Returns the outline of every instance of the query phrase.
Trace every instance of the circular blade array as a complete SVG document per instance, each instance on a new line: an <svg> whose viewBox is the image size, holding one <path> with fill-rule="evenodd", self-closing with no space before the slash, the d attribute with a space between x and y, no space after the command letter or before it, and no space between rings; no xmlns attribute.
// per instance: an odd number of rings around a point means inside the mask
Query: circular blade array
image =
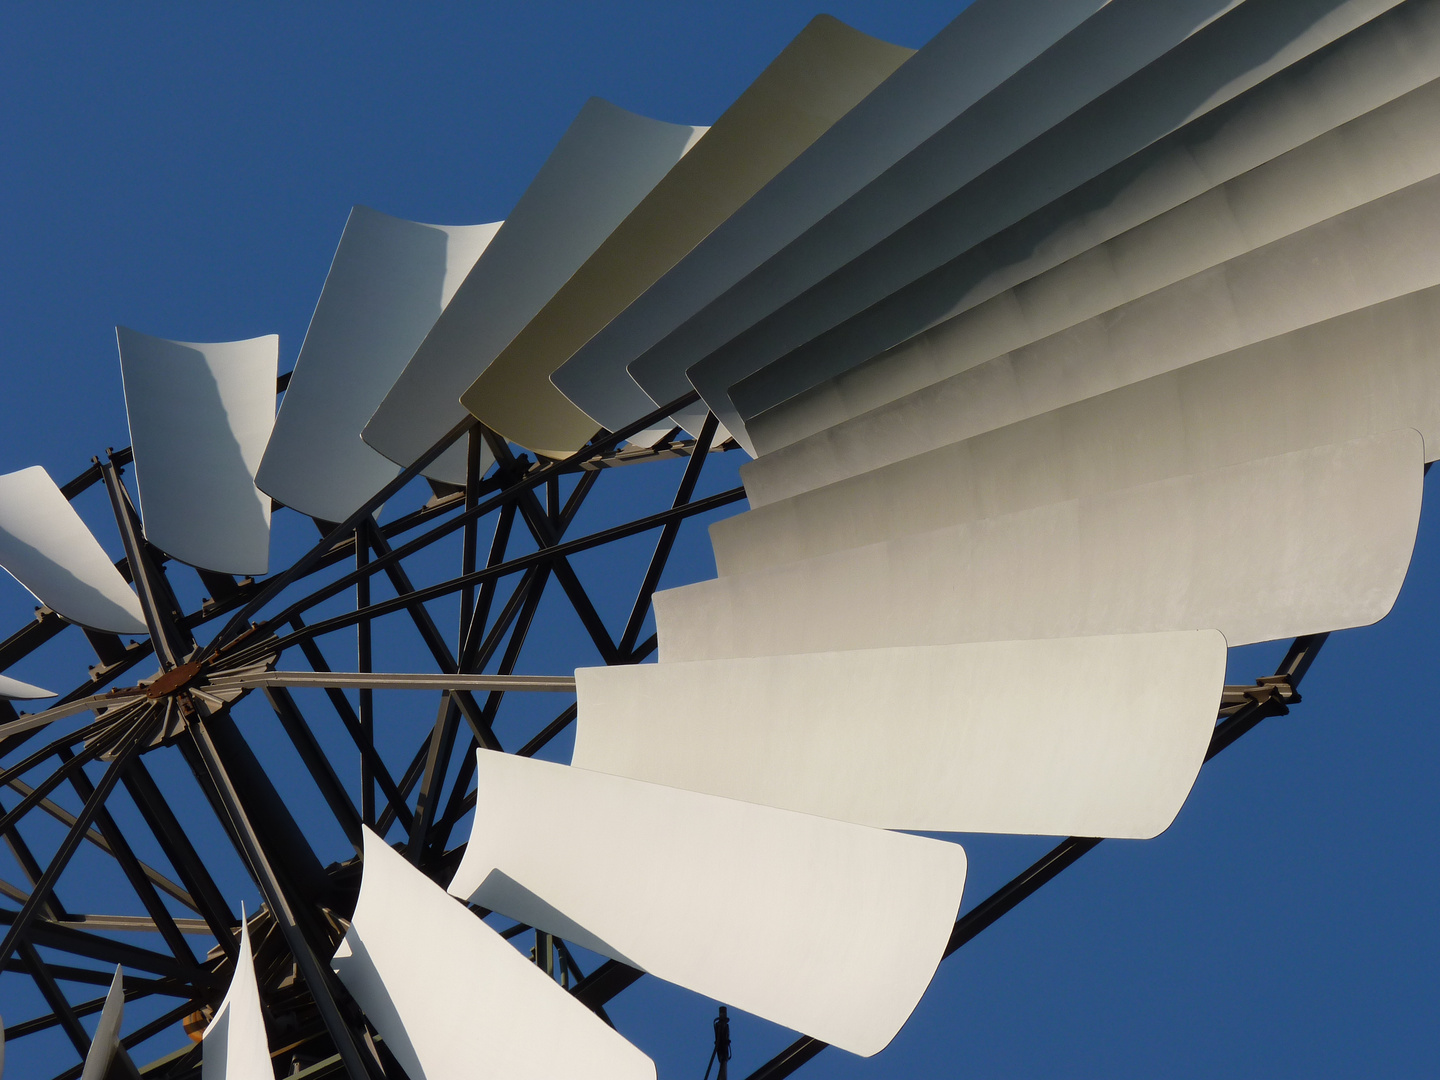
<svg viewBox="0 0 1440 1080"><path fill-rule="evenodd" d="M446 891L423 873L415 834L402 855L357 818L349 832L364 865L358 903L331 967L409 1076L654 1076L654 1064L502 941L467 905L494 912L861 1055L882 1050L913 1010L949 944L968 866L960 846L894 830L1152 838L1174 821L1206 757L1223 700L1226 647L1367 625L1385 616L1400 593L1416 538L1425 465L1440 455L1440 0L978 0L917 53L815 19L710 128L658 122L591 99L503 223L435 227L353 208L276 418L277 338L195 345L117 330L144 539L204 572L266 573L272 499L330 527L360 519L415 471L459 488L493 465L506 485L522 478L508 442L558 460L630 425L635 446L659 446L679 427L754 456L742 472L752 508L712 527L717 578L654 594L659 661L577 671L577 737L571 766L477 751L472 834ZM434 649L446 675L275 672L268 647L220 639L183 657L167 653L135 543L123 576L41 468L0 476L0 564L64 619L106 633L152 634L167 672L124 699L201 701L214 717L252 687L283 700L285 686L569 691L570 679L481 675ZM206 1080L267 1068L258 984L244 918L230 991L203 1035ZM92 1051L109 1068L121 1021L118 971ZM540 541L563 516L555 503L525 518ZM37 687L0 677L0 699L49 696ZM129 500L115 472L109 490L123 523Z"/></svg>

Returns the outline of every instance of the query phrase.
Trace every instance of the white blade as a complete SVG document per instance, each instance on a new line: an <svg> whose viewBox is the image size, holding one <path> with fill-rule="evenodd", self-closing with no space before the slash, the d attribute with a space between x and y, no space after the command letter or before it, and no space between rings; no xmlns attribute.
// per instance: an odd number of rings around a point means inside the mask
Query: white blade
<svg viewBox="0 0 1440 1080"><path fill-rule="evenodd" d="M356 205L350 214L303 344L256 477L257 486L287 506L326 521L343 521L398 474L401 467L363 443L360 433L502 223L445 227L418 224ZM466 449L462 442L450 450L463 474Z"/></svg>
<svg viewBox="0 0 1440 1080"><path fill-rule="evenodd" d="M717 567L722 576L748 572L968 521L977 521L1038 506L1407 427L1421 432L1427 462L1440 454L1440 286L1191 365L717 522L710 529ZM1273 403L1284 397L1285 423L1275 423Z"/></svg>
<svg viewBox="0 0 1440 1080"><path fill-rule="evenodd" d="M682 160L653 189L482 375L477 386L489 390L494 414L519 412L506 435L523 446L556 458L575 451L601 426L617 431L655 408L619 365L560 367L589 339L912 54L911 50L873 39L824 14L813 20L735 101ZM526 402L557 398L543 411Z"/></svg>
<svg viewBox="0 0 1440 1080"><path fill-rule="evenodd" d="M582 1076L599 1080L655 1080L653 1063L525 958L495 932L366 828L364 836L364 877L351 925L331 964L412 1080L451 1080L458 1077L547 1080Z"/></svg>
<svg viewBox="0 0 1440 1080"><path fill-rule="evenodd" d="M466 415L457 401L468 387L686 151L704 129L659 122L630 113L599 99L590 99L573 122L363 430L364 440L391 460L408 466ZM494 415L481 400L479 418L504 433L512 414ZM441 478L463 484L463 472ZM534 406L544 412L544 400Z"/></svg>
<svg viewBox="0 0 1440 1080"><path fill-rule="evenodd" d="M610 371L627 365L1007 79L1109 1L1098 0L977 0L793 162L579 351L575 363ZM660 389L643 388L657 405L674 399L690 388L687 382L667 398Z"/></svg>
<svg viewBox="0 0 1440 1080"><path fill-rule="evenodd" d="M0 674L0 699L7 700L30 700L57 696L54 692Z"/></svg>
<svg viewBox="0 0 1440 1080"><path fill-rule="evenodd" d="M61 491L42 467L36 466L0 476L0 564L39 601L72 622L101 631L144 635L147 631L140 602Z"/></svg>
<svg viewBox="0 0 1440 1080"><path fill-rule="evenodd" d="M744 474L753 505L762 505L1100 394L1106 391L1440 283L1440 177L1432 177L1240 256L1009 353L980 362L948 378L758 460Z"/></svg>
<svg viewBox="0 0 1440 1080"><path fill-rule="evenodd" d="M235 342L197 343L171 341L116 327L145 538L170 555L193 566L231 574L257 575L267 572L271 500L255 487L254 478L274 422L279 337L271 335Z"/></svg>
<svg viewBox="0 0 1440 1080"><path fill-rule="evenodd" d="M81 1080L106 1080L113 1060L121 1050L119 1039L124 1007L123 970L118 964L104 1002L98 1023L83 1065Z"/></svg>
<svg viewBox="0 0 1440 1080"><path fill-rule="evenodd" d="M1168 827L1191 789L1213 732L1225 676L1226 644L1219 632L1204 630L1157 634L1001 642L579 669L579 716L573 763L578 767L864 824L895 829L1151 838Z"/></svg>
<svg viewBox="0 0 1440 1080"><path fill-rule="evenodd" d="M728 392L762 455L955 373L979 357L999 355L1294 231L1434 174L1434 129L1440 67L1440 4L1403 5L1352 34L1336 47L1288 70L997 235L950 263L732 387ZM799 394L814 374L836 373Z"/></svg>
<svg viewBox="0 0 1440 1080"><path fill-rule="evenodd" d="M1326 0L1298 4L1290 0L1249 0L1202 30L1222 5L1211 2L1154 4L1151 0L1116 0L1044 57L865 191L635 366L679 364L721 421L747 446L743 425L727 394L731 385L1049 203L1169 133L1194 120L1392 6L1398 0Z"/></svg>
<svg viewBox="0 0 1440 1080"><path fill-rule="evenodd" d="M273 1080L273 1069L255 973L249 935L242 908L241 936L232 979L224 999L203 1033L202 1080Z"/></svg>
<svg viewBox="0 0 1440 1080"><path fill-rule="evenodd" d="M1418 526L1424 457L1420 435L1408 429L1062 502L655 594L661 660L668 661L915 645L1217 627L1232 646L1369 624L1387 614L1404 579Z"/></svg>
<svg viewBox="0 0 1440 1080"><path fill-rule="evenodd" d="M494 752L478 751L476 824L450 891L608 954L678 984L860 1054L875 1054L887 1044L915 1007L943 953L959 904L967 866L963 850L953 845Z"/></svg>

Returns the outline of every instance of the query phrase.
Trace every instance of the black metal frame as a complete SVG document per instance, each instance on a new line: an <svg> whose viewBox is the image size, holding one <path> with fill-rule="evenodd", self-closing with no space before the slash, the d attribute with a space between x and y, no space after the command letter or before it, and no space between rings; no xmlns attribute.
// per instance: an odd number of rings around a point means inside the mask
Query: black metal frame
<svg viewBox="0 0 1440 1080"><path fill-rule="evenodd" d="M293 698L281 687L262 691L358 857L324 868L227 708L200 708L184 683L189 664L224 672L296 649L316 672L329 670L315 638L354 626L357 672L373 670L372 622L404 611L443 673L513 672L548 584L556 582L606 663L637 663L655 649L655 637L638 639L682 522L745 497L741 487L697 500L694 493L711 450L718 425L712 415L694 442L672 436L651 449L615 449L628 438L696 400L691 393L618 432L604 433L564 462L531 462L472 420L464 422L344 523L319 523L323 539L289 569L262 583L203 572L211 596L197 612L183 612L166 577L166 557L147 543L121 477L130 452L112 452L61 490L71 499L97 482L106 486L127 556L116 566L137 588L151 637L127 647L114 636L87 632L98 665L61 703L94 695L157 651L162 672L173 672L178 688L165 695L124 699L95 719L14 760L37 730L0 740L0 791L21 797L12 808L0 802L0 833L27 878L27 889L0 881L0 893L20 908L0 907L0 978L31 978L52 1011L9 1025L11 1041L59 1026L82 1059L90 1043L78 1018L98 1011L104 998L69 1003L57 981L106 986L110 975L83 962L126 965L128 998L161 995L181 1003L122 1042L135 1045L222 997L236 951L238 920L142 758L157 739L179 748L266 902L249 922L273 1043L321 1060L304 1075L396 1080L405 1076L324 962L341 938L358 889L362 823L384 833L397 820L407 836L406 857L437 879L454 867L464 846L449 847L453 827L471 806L475 747L502 749L493 729L505 692L443 691L434 723L398 777L375 750L372 693L360 690L357 709L339 689L327 691L328 702L360 756L360 801L356 806ZM605 468L680 456L689 458L670 507L585 537L565 539L577 513ZM654 529L660 534L618 638L612 637L567 557ZM1276 674L1249 687L1228 688L1207 760L1261 721L1299 702L1298 685L1325 639L1298 638ZM110 855L143 902L146 918L73 915L54 889L69 858L85 842ZM947 957L1101 842L1071 837L956 922ZM469 441L467 484L382 527L371 515L460 437ZM536 937L539 960L603 1019L605 1004L643 975L611 960L584 974L561 942ZM179 881L141 862L104 806L108 795L122 783ZM460 573L447 581L416 588L402 561L462 529ZM58 853L43 867L18 830L26 815L39 808L68 828ZM0 671L41 645L68 624L43 608L35 621L0 644ZM804 1037L751 1074L749 1080L785 1078L825 1049L825 1044ZM423 603L456 592L461 598L453 650ZM185 1048L146 1071L159 1080L199 1077L199 1055ZM514 753L532 756L575 720L572 704ZM310 608L353 589L354 611L307 623ZM343 565L354 566L320 587L293 598L287 592L314 572ZM134 929L157 933L166 951L147 950L105 935ZM77 816L46 797L68 783L84 806ZM538 549L506 558L517 519ZM478 564L479 522L493 513L495 524L483 567ZM226 615L231 618L206 646L197 646L193 631ZM219 948L198 959L185 936L212 936ZM370 582L383 573L397 596L376 602ZM521 581L496 612L499 581L514 575ZM481 447L488 445L497 462L489 477L480 476ZM195 913L195 919L173 918L161 893ZM461 737L469 742L447 787L447 772ZM100 780L92 781L83 766L107 757ZM559 480L568 474L577 481L562 504ZM276 613L251 621L281 598L290 602ZM43 767L50 771L34 786L21 778ZM78 965L50 960L40 950L82 960ZM0 701L0 724L16 716ZM79 1076L78 1062L54 1080Z"/></svg>

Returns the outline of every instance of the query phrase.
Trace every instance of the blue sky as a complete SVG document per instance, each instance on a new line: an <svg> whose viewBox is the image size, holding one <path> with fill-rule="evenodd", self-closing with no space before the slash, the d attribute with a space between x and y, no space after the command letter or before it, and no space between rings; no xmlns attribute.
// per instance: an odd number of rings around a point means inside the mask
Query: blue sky
<svg viewBox="0 0 1440 1080"><path fill-rule="evenodd" d="M280 5L10 5L0 12L0 287L0 472L42 463L63 482L107 447L128 444L113 328L117 322L169 338L206 341L280 333L282 371L292 364L350 206L358 202L418 221L462 223L502 219L584 100L593 94L667 121L709 124L819 8L777 0L766 4ZM818 1077L1408 1076L1434 1071L1440 937L1433 911L1440 872L1434 846L1440 737L1435 722L1440 543L1433 500L1427 506L1411 572L1395 611L1379 625L1333 636L1290 716L1268 721L1207 767L1173 828L1153 842L1109 842L944 964L912 1020L888 1051L867 1061L829 1050L799 1074ZM647 980L617 1001L611 1013L670 1079L701 1076L714 1004ZM876 36L918 47L958 12L958 3L854 1L822 9ZM1045 839L968 837L970 907L1050 845ZM676 470L661 466L598 490L586 529L665 502ZM611 613L618 610L647 553L643 544L576 564ZM560 609L549 610L526 661L531 671L590 661ZM66 689L84 677L85 645L58 645L11 674ZM743 1076L790 1040L788 1032L740 1017L731 1075ZM667 584L713 574L701 527L691 525ZM67 1046L35 1039L36 1050L11 1052L11 1077L48 1076ZM1232 653L1232 682L1267 673L1282 649L1266 645ZM0 582L0 631L21 626L34 603L8 578ZM398 702L389 714L405 743L432 719ZM277 550L300 550L314 534L278 515ZM715 461L705 490L731 486L737 461ZM7 1021L40 1012L34 1000L0 999ZM256 900L239 872L225 880L234 902ZM93 500L80 507L101 533L106 508ZM161 1038L136 1057L156 1057L176 1044ZM415 646L397 637L392 648L403 663Z"/></svg>

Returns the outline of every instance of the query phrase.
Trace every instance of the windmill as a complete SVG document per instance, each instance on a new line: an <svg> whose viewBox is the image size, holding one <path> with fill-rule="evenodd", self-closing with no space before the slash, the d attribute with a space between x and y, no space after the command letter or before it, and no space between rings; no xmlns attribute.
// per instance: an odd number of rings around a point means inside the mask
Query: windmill
<svg viewBox="0 0 1440 1080"><path fill-rule="evenodd" d="M45 607L9 653L70 623L84 628L100 662L95 678L52 708L0 726L8 780L52 768L5 817L11 827L94 760L108 763L56 856L37 872L0 946L42 981L38 947L66 940L50 891L93 825L147 897L156 933L179 936L146 868L124 857L103 803L121 781L147 812L218 946L206 980L191 972L184 1010L230 985L223 1038L258 1030L243 970L252 943L143 776L147 752L184 753L266 898L259 926L296 967L293 1033L334 1047L333 1069L435 1076L474 1060L502 1075L645 1074L645 1058L590 1013L644 970L795 1028L805 1037L758 1075L784 1076L829 1043L868 1054L894 1036L938 962L977 925L954 922L966 866L960 848L893 829L1072 835L997 905L1009 904L1105 836L1153 837L1172 820L1204 760L1261 719L1287 708L1327 632L1383 618L1399 591L1414 540L1430 417L1427 113L1434 4L1244 2L1167 7L978 3L912 58L818 20L709 131L640 119L599 101L586 106L505 224L441 228L353 212L272 429L275 339L199 345L119 332L133 450L110 455L64 489L30 468L0 478L0 561ZM252 690L267 698L356 851L346 863L321 868L229 711ZM743 472L751 510L714 529L718 578L655 596L656 636L637 640L675 528L686 517L738 502L741 492L691 499L710 450L739 444L756 456ZM517 626L552 574L610 666L525 679L487 620ZM561 538L604 464L687 456L674 506L580 541ZM662 537L621 640L609 639L568 556L655 527ZM496 694L575 691L578 700L535 737L578 723L570 767L492 753ZM371 692L401 687L444 691L433 729L398 783L374 752ZM360 708L342 716L367 770L357 808L286 690L360 688ZM567 996L441 888L464 902L609 958ZM780 149L752 135L791 88L785 65L833 57L832 116ZM369 624L393 612L413 619L441 673L374 672ZM785 965L764 966L764 933L819 932L840 965L787 986ZM264 581L271 499L321 523L322 542ZM1224 645L1295 637L1276 675L1251 687L1223 688ZM685 170L721 138L771 155L717 194ZM104 484L127 556L117 568L67 503L87 484ZM416 588L400 561L454 531L464 534L461 575ZM328 672L309 642L359 626L356 671ZM195 567L212 598L188 613L167 585L166 559ZM381 527L372 515L424 473L436 498ZM685 212L710 216L640 270L634 254ZM463 631L451 649L422 603L459 592ZM467 1028L455 1000L493 994L498 1029ZM730 841L730 875L711 881L684 856ZM1224 511L1263 500L1272 511L1238 533ZM883 949L884 915L900 910L908 948ZM306 622L310 610L354 588L355 609ZM479 569L477 521L494 511L497 542ZM519 523L539 550L508 560L503 538ZM100 694L134 665L159 662L156 677ZM492 581L530 575L498 614ZM441 806L458 733L472 741ZM383 572L398 596L374 601L367 582ZM469 844L446 846L472 803ZM209 1074L220 1027L199 1042ZM133 459L138 507L120 476ZM164 1068L195 1070L195 1050ZM296 649L316 671L287 670Z"/></svg>

